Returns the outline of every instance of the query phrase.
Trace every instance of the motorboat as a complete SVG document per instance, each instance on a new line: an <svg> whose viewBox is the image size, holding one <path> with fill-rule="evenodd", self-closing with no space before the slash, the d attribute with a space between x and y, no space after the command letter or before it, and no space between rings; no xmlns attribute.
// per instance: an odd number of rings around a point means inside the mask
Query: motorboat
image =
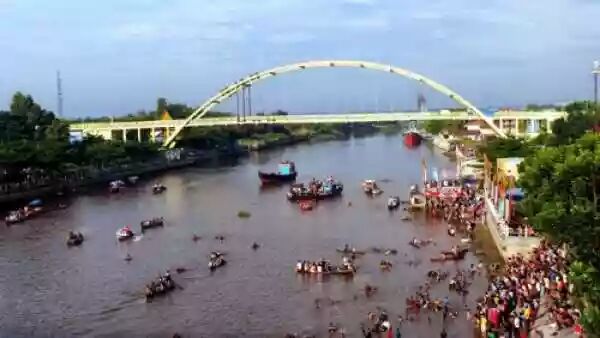
<svg viewBox="0 0 600 338"><path fill-rule="evenodd" d="M287 199L291 201L314 200L321 200L336 197L341 195L343 190L343 184L340 182L335 180L330 176L325 182L312 179L306 187L304 184L292 184L287 194Z"/></svg>
<svg viewBox="0 0 600 338"><path fill-rule="evenodd" d="M118 230L117 229L116 236L119 241L123 241L128 240L134 237L135 234L134 233L130 228L129 226L126 226L122 228Z"/></svg>
<svg viewBox="0 0 600 338"><path fill-rule="evenodd" d="M279 163L277 172L272 172L270 173L259 171L258 174L260 180L263 185L276 184L295 181L298 174L296 170L295 163L291 161L283 161Z"/></svg>

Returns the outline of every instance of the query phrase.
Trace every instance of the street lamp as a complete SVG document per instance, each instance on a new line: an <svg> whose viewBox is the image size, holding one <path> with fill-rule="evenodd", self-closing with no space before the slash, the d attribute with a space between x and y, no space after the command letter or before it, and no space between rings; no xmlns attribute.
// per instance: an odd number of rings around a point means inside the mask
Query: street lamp
<svg viewBox="0 0 600 338"><path fill-rule="evenodd" d="M594 77L594 103L597 104L598 102L598 76L600 73L600 61L597 60L593 62L593 68L592 73Z"/></svg>

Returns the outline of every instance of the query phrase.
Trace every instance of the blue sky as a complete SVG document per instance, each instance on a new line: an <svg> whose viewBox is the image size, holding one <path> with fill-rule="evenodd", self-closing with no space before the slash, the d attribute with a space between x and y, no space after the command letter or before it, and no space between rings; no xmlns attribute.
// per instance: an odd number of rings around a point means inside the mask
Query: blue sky
<svg viewBox="0 0 600 338"><path fill-rule="evenodd" d="M590 97L592 90L591 66L593 60L600 58L600 1L590 0L296 0L112 0L94 1L68 0L0 0L0 106L6 106L13 92L19 90L32 94L42 104L54 110L56 106L55 71L60 68L63 77L64 111L67 116L115 115L153 108L158 96L196 106L227 84L246 74L283 64L312 59L365 59L411 69L446 84L480 107L566 101ZM297 112L415 109L417 93L423 93L432 107L451 104L446 98L403 78L361 70L340 70L332 69L289 74L256 85L252 101L257 111L281 108ZM222 109L232 109L229 102Z"/></svg>

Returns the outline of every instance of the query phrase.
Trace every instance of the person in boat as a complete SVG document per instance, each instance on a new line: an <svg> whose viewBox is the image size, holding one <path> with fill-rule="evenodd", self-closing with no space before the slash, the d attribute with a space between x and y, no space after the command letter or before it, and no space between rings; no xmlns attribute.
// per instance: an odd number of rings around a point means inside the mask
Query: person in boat
<svg viewBox="0 0 600 338"><path fill-rule="evenodd" d="M77 238L77 236L73 231L69 231L68 239L69 239L73 240Z"/></svg>
<svg viewBox="0 0 600 338"><path fill-rule="evenodd" d="M454 257L457 257L459 254L459 250L458 246L454 245L451 249L451 252Z"/></svg>
<svg viewBox="0 0 600 338"><path fill-rule="evenodd" d="M420 245L420 241L415 237L413 237L410 242L411 245L418 247Z"/></svg>

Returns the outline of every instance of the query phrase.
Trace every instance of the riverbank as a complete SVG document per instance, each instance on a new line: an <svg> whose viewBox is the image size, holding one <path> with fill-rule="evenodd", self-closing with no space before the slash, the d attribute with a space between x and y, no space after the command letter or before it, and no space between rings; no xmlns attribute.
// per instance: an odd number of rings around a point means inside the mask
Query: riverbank
<svg viewBox="0 0 600 338"><path fill-rule="evenodd" d="M394 123L386 124L349 124L334 126L303 126L287 129L277 132L258 133L237 140L237 145L242 149L249 151L258 151L296 144L304 142L318 142L347 139L351 137L373 135L378 133L391 134L400 132L403 128L402 124Z"/></svg>
<svg viewBox="0 0 600 338"><path fill-rule="evenodd" d="M35 187L20 191L16 191L0 194L0 204L11 203L30 200L36 198L68 194L76 191L82 187L103 184L115 180L126 180L127 177L134 176L150 175L169 170L185 167L214 157L213 154L186 153L179 158L169 159L164 156L159 157L149 161L138 163L133 163L101 170L88 170L84 173L80 172L77 176L62 180L55 183Z"/></svg>
<svg viewBox="0 0 600 338"><path fill-rule="evenodd" d="M357 125L339 126L334 128L324 127L314 128L302 127L293 129L288 133L278 133L274 132L254 134L247 138L238 139L235 147L218 148L214 150L200 150L178 151L178 155L174 157L163 153L151 160L135 163L129 163L103 169L89 168L79 168L76 174L64 178L53 184L46 184L8 192L0 193L0 204L13 203L60 194L72 193L82 187L109 183L113 180L124 180L130 176L138 176L149 175L206 162L218 158L235 158L244 156L250 152L261 151L307 142L320 142L345 139L358 135L362 136L373 135L379 133L392 134L400 131L402 126L398 124L384 124L380 125Z"/></svg>

